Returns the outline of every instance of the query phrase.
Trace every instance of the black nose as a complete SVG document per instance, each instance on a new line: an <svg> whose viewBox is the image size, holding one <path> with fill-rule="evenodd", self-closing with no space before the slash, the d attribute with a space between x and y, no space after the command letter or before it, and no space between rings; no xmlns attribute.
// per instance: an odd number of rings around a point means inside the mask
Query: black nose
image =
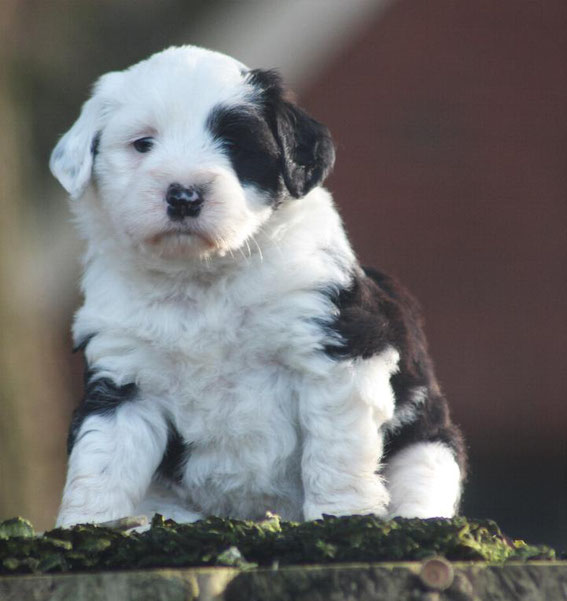
<svg viewBox="0 0 567 601"><path fill-rule="evenodd" d="M168 216L174 220L181 220L187 217L196 217L200 213L203 202L203 198L200 190L195 187L185 187L177 182L169 185L166 193L167 211Z"/></svg>

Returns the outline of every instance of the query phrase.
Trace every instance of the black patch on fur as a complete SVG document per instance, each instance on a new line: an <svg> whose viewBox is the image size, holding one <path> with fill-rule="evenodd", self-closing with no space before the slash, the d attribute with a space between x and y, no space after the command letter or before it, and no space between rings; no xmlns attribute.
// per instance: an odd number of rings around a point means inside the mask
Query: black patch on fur
<svg viewBox="0 0 567 601"><path fill-rule="evenodd" d="M169 421L168 426L168 440L166 450L162 460L156 471L159 476L177 483L181 482L183 474L183 468L187 460L190 447L185 441L173 424Z"/></svg>
<svg viewBox="0 0 567 601"><path fill-rule="evenodd" d="M256 91L250 105L232 106L220 105L213 109L207 121L207 127L214 137L222 143L240 180L244 183L251 183L268 192L277 203L285 187L294 198L302 197L314 187L321 184L332 168L335 156L333 143L328 129L287 99L281 79L276 71L257 70L247 72L245 79Z"/></svg>
<svg viewBox="0 0 567 601"><path fill-rule="evenodd" d="M451 421L447 401L442 395L431 393L423 404L418 407L418 411L415 421L405 425L398 429L391 431L385 428L384 453L383 460L387 462L389 457L394 455L399 451L415 443L424 442L441 442L451 449L460 468L462 478L466 478L466 453L463 436L458 427Z"/></svg>
<svg viewBox="0 0 567 601"><path fill-rule="evenodd" d="M248 73L247 80L259 93L258 100L262 108L264 119L270 128L279 148L281 173L286 187L291 195L296 198L306 195L310 190L324 181L334 165L335 153L331 136L327 127L319 123L288 99L280 76L276 71L256 69Z"/></svg>
<svg viewBox="0 0 567 601"><path fill-rule="evenodd" d="M93 138L90 149L91 153L95 159L97 155L98 155L100 143L101 135L102 131L98 131Z"/></svg>
<svg viewBox="0 0 567 601"><path fill-rule="evenodd" d="M229 107L218 105L211 113L207 122L207 127L217 141L221 142L229 157L236 174L242 183L251 183L268 192L276 200L282 190L282 179L280 169L280 159L278 146L270 129L260 112L247 106Z"/></svg>
<svg viewBox="0 0 567 601"><path fill-rule="evenodd" d="M120 386L116 385L110 378L97 378L95 371L87 369L85 375L85 391L83 400L80 406L74 411L68 436L67 445L68 454L70 454L81 426L87 417L94 414L101 415L110 415L121 403L131 401L135 399L137 394L137 386L133 383Z"/></svg>
<svg viewBox="0 0 567 601"><path fill-rule="evenodd" d="M407 363L407 367L415 377L414 386L424 383L424 371L431 367L428 362L426 342L422 330L422 323L419 306L413 297L391 277L372 269L363 269L354 274L349 287L336 291L330 296L338 311L331 328L343 342L332 342L325 349L328 354L335 358L369 358L392 346L398 350Z"/></svg>
<svg viewBox="0 0 567 601"><path fill-rule="evenodd" d="M413 395L417 387L424 391L425 400L415 405L417 413L415 421L390 431L385 424L385 460L399 450L415 442L436 441L445 443L454 453L464 478L466 466L466 455L462 436L458 428L451 422L447 403L440 390L429 354L424 333L420 307L415 299L394 279L376 270L364 269L354 273L350 287L331 293L330 297L339 312L330 326L330 341L324 349L330 357L338 360L352 358L367 359L382 352L391 346L400 353L399 369L390 379L396 401L396 411L414 402Z"/></svg>

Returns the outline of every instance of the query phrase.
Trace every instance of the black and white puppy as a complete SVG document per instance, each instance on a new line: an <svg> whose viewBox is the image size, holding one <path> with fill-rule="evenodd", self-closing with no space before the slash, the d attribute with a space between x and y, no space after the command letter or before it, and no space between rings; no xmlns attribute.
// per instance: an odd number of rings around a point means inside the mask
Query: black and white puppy
<svg viewBox="0 0 567 601"><path fill-rule="evenodd" d="M289 520L317 519L323 514L375 514L381 516L452 516L458 505L464 473L462 436L451 422L429 359L415 301L388 276L359 267L329 193L320 186L335 162L330 132L288 99L276 72L250 69L230 57L192 46L167 49L124 71L103 75L72 128L63 136L52 154L51 169L73 199L72 209L86 244L82 285L85 301L75 317L74 340L85 352L87 367L85 398L73 417L69 439L69 465L58 525L105 521L131 514L159 512L182 522L211 514L255 520L270 510Z"/></svg>

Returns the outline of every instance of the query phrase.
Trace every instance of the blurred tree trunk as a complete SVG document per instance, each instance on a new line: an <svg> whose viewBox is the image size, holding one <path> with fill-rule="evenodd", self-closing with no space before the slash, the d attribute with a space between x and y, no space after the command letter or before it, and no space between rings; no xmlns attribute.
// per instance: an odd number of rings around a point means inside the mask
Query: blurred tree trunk
<svg viewBox="0 0 567 601"><path fill-rule="evenodd" d="M25 172L25 157L29 153L25 114L14 99L11 61L19 32L15 17L18 8L16 0L3 0L0 4L0 283L0 518L21 515L31 518L40 529L52 525L60 491L64 441L54 439L54 425L65 407L61 407L60 386L49 365L53 356L49 318L40 311L41 292L38 275L33 269L34 247L30 224L31 203L26 203L23 176Z"/></svg>

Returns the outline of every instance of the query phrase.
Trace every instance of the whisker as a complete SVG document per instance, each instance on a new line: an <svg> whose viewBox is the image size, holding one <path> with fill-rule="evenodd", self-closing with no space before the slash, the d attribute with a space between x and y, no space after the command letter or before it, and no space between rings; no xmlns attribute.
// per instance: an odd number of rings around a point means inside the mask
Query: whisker
<svg viewBox="0 0 567 601"><path fill-rule="evenodd" d="M260 261L263 262L264 259L262 251L260 246L253 235L252 234L251 238L255 245L258 250L258 252L260 257Z"/></svg>
<svg viewBox="0 0 567 601"><path fill-rule="evenodd" d="M238 250L245 262L248 262L249 260L249 256L247 256L241 246L240 248L239 246Z"/></svg>
<svg viewBox="0 0 567 601"><path fill-rule="evenodd" d="M245 242L248 252L248 257L251 258L252 256L252 254L248 239L246 239Z"/></svg>

